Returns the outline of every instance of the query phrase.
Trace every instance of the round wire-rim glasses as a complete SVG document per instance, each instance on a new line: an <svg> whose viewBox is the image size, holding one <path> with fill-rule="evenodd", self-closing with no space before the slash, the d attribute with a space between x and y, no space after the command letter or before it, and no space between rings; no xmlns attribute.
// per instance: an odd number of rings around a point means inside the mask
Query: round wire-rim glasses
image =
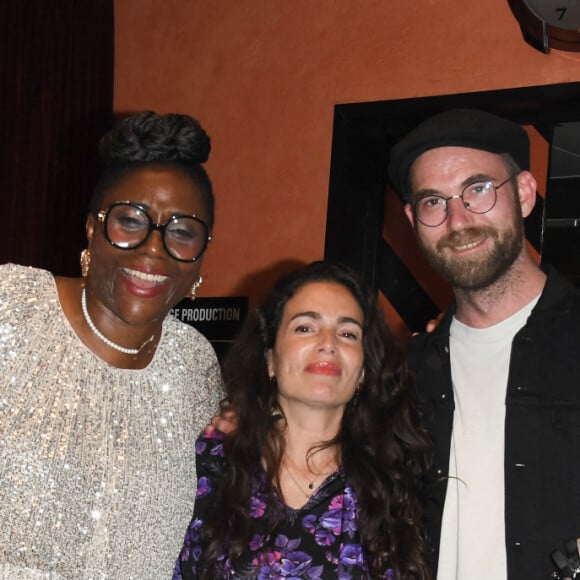
<svg viewBox="0 0 580 580"><path fill-rule="evenodd" d="M172 216L161 224L156 223L151 217L144 206L136 202L126 201L120 201L113 204L97 213L97 218L101 223L105 237L110 244L116 248L123 250L132 250L138 248L146 242L154 230L159 231L161 236L164 248L168 255L174 259L183 262L195 262L202 256L211 240L210 228L207 223L196 215L178 214Z"/></svg>
<svg viewBox="0 0 580 580"><path fill-rule="evenodd" d="M419 222L428 227L436 227L444 223L448 215L448 204L450 200L460 198L466 210L476 214L484 214L492 210L497 201L497 190L514 178L520 172L515 172L496 186L491 180L478 180L465 186L461 193L446 197L436 194L427 194L423 195L413 202L413 212Z"/></svg>

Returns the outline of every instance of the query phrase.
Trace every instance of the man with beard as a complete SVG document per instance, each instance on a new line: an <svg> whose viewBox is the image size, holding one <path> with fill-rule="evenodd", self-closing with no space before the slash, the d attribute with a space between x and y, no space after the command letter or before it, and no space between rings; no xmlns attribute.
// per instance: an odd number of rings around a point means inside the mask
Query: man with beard
<svg viewBox="0 0 580 580"><path fill-rule="evenodd" d="M536 182L529 170L529 138L521 126L486 112L462 109L444 112L423 122L393 148L389 165L390 182L405 201L405 211L415 231L419 245L432 266L452 284L455 300L434 332L414 338L411 363L435 445L434 478L426 486L427 515L439 580L521 580L549 578L554 568L549 554L569 539L580 535L580 300L573 286L556 272L540 270L526 248L523 221L535 204Z"/></svg>

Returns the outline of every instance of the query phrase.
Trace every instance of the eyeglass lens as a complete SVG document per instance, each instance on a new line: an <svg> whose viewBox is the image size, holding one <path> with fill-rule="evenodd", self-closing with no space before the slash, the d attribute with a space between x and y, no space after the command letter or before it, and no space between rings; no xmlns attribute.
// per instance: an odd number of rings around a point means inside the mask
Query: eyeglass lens
<svg viewBox="0 0 580 580"><path fill-rule="evenodd" d="M122 249L133 249L144 243L154 228L160 230L165 248L170 255L178 260L193 261L203 253L207 244L209 235L208 228L204 222L192 216L182 216L174 217L158 227L144 210L135 205L120 203L110 207L104 220L105 234L112 244Z"/></svg>
<svg viewBox="0 0 580 580"><path fill-rule="evenodd" d="M496 186L490 181L472 183L466 186L460 195L447 198L437 195L430 195L419 199L415 205L415 210L418 220L427 225L434 226L439 225L445 221L447 213L447 205L450 199L457 197L462 199L464 205L467 210L473 213L482 214L491 210L495 204L496 200Z"/></svg>

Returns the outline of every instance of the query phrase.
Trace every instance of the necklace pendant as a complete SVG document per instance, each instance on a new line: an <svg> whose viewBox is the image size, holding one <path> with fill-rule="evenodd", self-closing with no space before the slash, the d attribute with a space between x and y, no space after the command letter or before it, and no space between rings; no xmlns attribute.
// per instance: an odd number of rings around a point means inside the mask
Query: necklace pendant
<svg viewBox="0 0 580 580"><path fill-rule="evenodd" d="M310 482L308 486L310 490L313 490L314 488L314 482Z"/></svg>

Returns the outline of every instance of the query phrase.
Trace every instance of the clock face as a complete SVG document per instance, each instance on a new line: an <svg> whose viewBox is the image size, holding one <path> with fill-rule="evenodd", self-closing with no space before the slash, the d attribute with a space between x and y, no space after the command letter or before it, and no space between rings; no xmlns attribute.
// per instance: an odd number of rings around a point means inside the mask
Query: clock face
<svg viewBox="0 0 580 580"><path fill-rule="evenodd" d="M527 7L541 20L555 27L566 30L580 30L580 0L523 0Z"/></svg>

